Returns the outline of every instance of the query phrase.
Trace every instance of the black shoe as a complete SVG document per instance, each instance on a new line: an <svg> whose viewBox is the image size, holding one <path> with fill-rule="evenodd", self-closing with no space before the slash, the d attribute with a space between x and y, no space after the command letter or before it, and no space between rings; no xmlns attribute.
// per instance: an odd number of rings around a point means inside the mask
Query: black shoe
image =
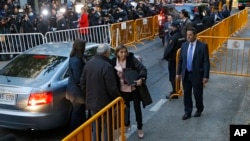
<svg viewBox="0 0 250 141"><path fill-rule="evenodd" d="M201 116L201 112L199 112L197 111L194 115L194 117L200 117Z"/></svg>
<svg viewBox="0 0 250 141"><path fill-rule="evenodd" d="M191 115L189 114L185 114L182 116L182 120L185 120L191 118Z"/></svg>

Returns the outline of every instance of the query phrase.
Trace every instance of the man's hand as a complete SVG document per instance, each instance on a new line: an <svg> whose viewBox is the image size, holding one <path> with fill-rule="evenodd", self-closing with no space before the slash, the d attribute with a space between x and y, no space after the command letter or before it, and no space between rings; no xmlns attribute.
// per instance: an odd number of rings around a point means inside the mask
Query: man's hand
<svg viewBox="0 0 250 141"><path fill-rule="evenodd" d="M203 78L202 84L203 82L203 87L206 87L206 83L208 82L208 78Z"/></svg>
<svg viewBox="0 0 250 141"><path fill-rule="evenodd" d="M206 84L208 82L208 78L203 78L203 84Z"/></svg>

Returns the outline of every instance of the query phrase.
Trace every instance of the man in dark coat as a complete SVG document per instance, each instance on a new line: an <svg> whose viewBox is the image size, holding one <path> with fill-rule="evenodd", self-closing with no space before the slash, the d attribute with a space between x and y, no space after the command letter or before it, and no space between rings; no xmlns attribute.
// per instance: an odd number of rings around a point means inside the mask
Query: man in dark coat
<svg viewBox="0 0 250 141"><path fill-rule="evenodd" d="M86 103L86 109L90 110L92 115L96 114L98 112L103 108L106 106L116 98L120 96L120 94L118 86L116 79L116 75L113 67L108 57L109 57L110 53L110 46L107 44L100 44L98 48L97 49L97 55L92 59L87 62L83 70L83 72L81 78L80 86L81 86L85 93ZM93 125L93 137L95 141L96 136L95 132L98 132L99 140L101 137L101 128L98 128L98 131L97 130L95 125ZM108 129L111 129L108 133L109 133L109 137L111 141L113 138L112 133L112 126L108 125L105 126L110 126ZM99 119L98 126L99 127L101 127L101 123ZM110 119L113 116L109 116ZM112 123L112 120L109 122ZM106 133L105 131L103 132Z"/></svg>
<svg viewBox="0 0 250 141"><path fill-rule="evenodd" d="M113 67L109 59L110 51L109 45L105 44L100 44L97 50L97 55L92 59L87 62L84 69L83 68L83 73L81 77L81 85L85 90L86 88L86 108L92 111L97 112L103 108L120 95L119 90L116 79L116 75Z"/></svg>
<svg viewBox="0 0 250 141"><path fill-rule="evenodd" d="M202 22L204 26L204 30L207 30L205 29L209 28L213 26L213 17L210 16L210 12L208 9L206 12L207 14L202 18Z"/></svg>
<svg viewBox="0 0 250 141"><path fill-rule="evenodd" d="M188 12L184 9L182 11L181 9L180 16L182 22L181 23L181 29L180 29L183 36L186 38L186 34L187 28L192 27L192 23L190 19L189 20L189 16Z"/></svg>
<svg viewBox="0 0 250 141"><path fill-rule="evenodd" d="M176 93L175 79L176 73L176 54L178 50L181 46L181 44L179 40L183 37L179 29L179 23L177 22L173 22L170 27L171 29L171 31L169 39L168 45L165 49L164 54L164 60L165 58L168 62L169 80L171 83L172 87L172 91L171 91L169 96L166 96L167 100L171 95ZM175 96L171 98L173 98L177 99L178 97L179 96Z"/></svg>
<svg viewBox="0 0 250 141"><path fill-rule="evenodd" d="M197 13L195 13L194 16L194 20L192 21L193 27L195 27L197 31L197 33L199 33L204 30L204 25L201 19L199 14Z"/></svg>

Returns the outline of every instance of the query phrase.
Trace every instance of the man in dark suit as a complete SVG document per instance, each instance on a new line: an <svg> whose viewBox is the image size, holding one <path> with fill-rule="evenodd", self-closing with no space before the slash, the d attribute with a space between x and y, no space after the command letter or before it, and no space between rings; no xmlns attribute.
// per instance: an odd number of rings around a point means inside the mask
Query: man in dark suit
<svg viewBox="0 0 250 141"><path fill-rule="evenodd" d="M175 21L170 25L171 33L168 34L170 34L168 43L165 43L169 45L165 48L164 53L164 59L168 61L168 62L169 80L171 84L172 88L172 90L169 95L166 96L166 97L168 100L171 96L172 95L176 93L175 79L176 75L176 54L178 49L180 48L182 43L181 40L183 37L180 31L179 22ZM174 96L171 98L176 99L178 98L178 96Z"/></svg>
<svg viewBox="0 0 250 141"><path fill-rule="evenodd" d="M179 59L177 72L176 79L180 79L180 74L182 77L182 82L184 93L184 109L185 113L181 119L185 120L191 117L192 109L193 111L192 90L193 90L194 97L197 110L195 114L194 113L194 117L200 117L202 112L203 112L204 107L203 102L203 86L208 82L209 76L210 67L208 45L196 39L196 36L197 32L195 28L188 28L187 31L187 42L183 43L181 49L181 54Z"/></svg>

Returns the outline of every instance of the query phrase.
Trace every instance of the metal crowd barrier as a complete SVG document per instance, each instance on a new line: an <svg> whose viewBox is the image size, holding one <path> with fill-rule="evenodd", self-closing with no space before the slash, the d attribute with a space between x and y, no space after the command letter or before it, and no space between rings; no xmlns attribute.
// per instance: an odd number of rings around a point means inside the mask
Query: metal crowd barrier
<svg viewBox="0 0 250 141"><path fill-rule="evenodd" d="M40 33L31 33L27 34L23 33L24 34L0 34L0 54L17 54L21 53L26 50L30 48L34 47L38 45L43 44L45 43L44 38L44 36Z"/></svg>
<svg viewBox="0 0 250 141"><path fill-rule="evenodd" d="M134 31L135 37L135 43L139 43L144 44L142 41L142 40L149 39L153 39L154 37L154 26L153 21L154 23L154 18L152 17L146 17L148 18L144 18L136 19L134 23L135 27L135 33Z"/></svg>
<svg viewBox="0 0 250 141"><path fill-rule="evenodd" d="M122 97L118 97L105 107L93 116L83 124L67 136L61 140L64 141L90 141L94 140L99 141L116 141L114 140L125 141L126 139L125 134L124 113L125 105Z"/></svg>
<svg viewBox="0 0 250 141"><path fill-rule="evenodd" d="M134 27L134 21L132 20L124 22L123 22L112 24L110 29L111 31L111 37L112 41L111 44L113 48L117 47L118 45L122 44L126 46L132 46L136 48L136 46L134 44L135 40Z"/></svg>
<svg viewBox="0 0 250 141"><path fill-rule="evenodd" d="M216 52L214 53L212 58L210 58L211 67L210 72L214 73L231 75L242 76L250 76L250 47L249 49L250 42L250 38L244 38L226 37L208 36L204 36L204 38L209 38L215 42L223 40L227 40L223 48L221 48L222 52Z"/></svg>
<svg viewBox="0 0 250 141"><path fill-rule="evenodd" d="M198 39L208 44L210 58L212 58L210 62L211 64L211 66L215 66L215 61L219 61L219 57L214 54L217 53L224 54L224 48L226 47L227 39L228 37L232 36L246 26L248 22L248 11L249 10L245 9L223 20L219 23L208 29L198 34Z"/></svg>
<svg viewBox="0 0 250 141"><path fill-rule="evenodd" d="M143 40L156 38L155 37L159 34L158 15L156 15L152 17L142 18L134 20L127 21L119 23L112 24L111 27L111 40L112 40L111 44L113 48L117 47L118 45L122 44L126 46L131 46L137 49L136 44L139 43L143 44Z"/></svg>
<svg viewBox="0 0 250 141"><path fill-rule="evenodd" d="M175 91L177 93L171 94L171 96L169 98L170 101L174 96L183 96L183 93L181 77L179 78L181 79L176 80L175 83L176 84ZM176 57L176 71L178 69L178 65L180 56L181 54L180 55L181 49L181 48L177 50Z"/></svg>
<svg viewBox="0 0 250 141"><path fill-rule="evenodd" d="M83 39L89 42L102 43L106 43L111 44L110 25L100 25L98 26L93 26L86 28L67 29L67 30L54 31L48 32L45 34L46 42L64 42L73 41L78 38Z"/></svg>
<svg viewBox="0 0 250 141"><path fill-rule="evenodd" d="M106 43L110 44L111 40L110 25L102 25L98 26L94 26L86 28L80 28L64 30L47 32L45 36L41 33L30 33L10 34L0 34L0 54L19 54L30 48L34 47L38 45L50 42L65 42L74 41L74 40L79 38L84 39L89 42L102 43ZM83 34L86 33L88 34Z"/></svg>

